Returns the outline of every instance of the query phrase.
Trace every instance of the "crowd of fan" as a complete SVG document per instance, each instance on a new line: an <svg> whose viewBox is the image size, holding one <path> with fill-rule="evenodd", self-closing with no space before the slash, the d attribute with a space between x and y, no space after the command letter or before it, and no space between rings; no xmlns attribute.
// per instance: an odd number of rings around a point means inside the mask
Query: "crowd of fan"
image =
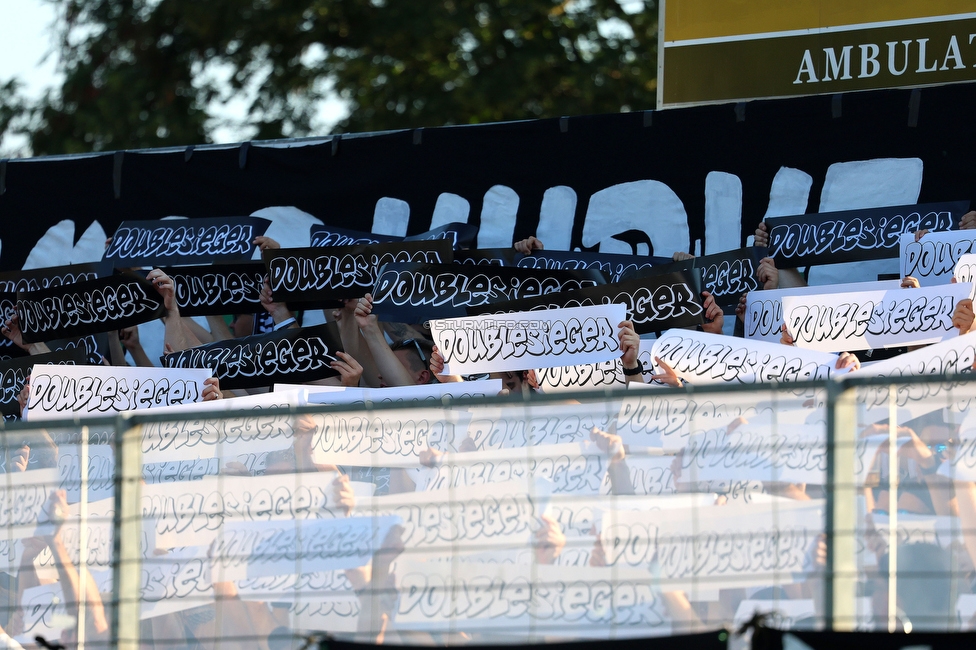
<svg viewBox="0 0 976 650"><path fill-rule="evenodd" d="M463 377L444 374L444 359L419 325L381 322L372 313L372 298L367 294L325 314L326 320L336 321L344 350L331 365L339 376L316 383L375 388L464 381ZM239 599L233 581L213 584L223 614L215 617L212 605L143 620L143 635L175 647L209 647L213 640L232 639L235 646L265 648L293 643L286 609ZM935 471L951 454L956 431L937 414L904 425L899 432L911 439L900 451L898 509L908 513L961 517L963 531L976 528L976 484L955 483ZM17 580L7 580L6 594L10 615L3 627L14 637L22 631L20 600L24 590L40 584L33 561L46 547L53 554L70 613L76 615L81 592L85 592L88 641L108 639L110 614L86 569L73 565L59 530L49 536L26 539ZM173 280L158 268L146 275L164 301L165 350L144 350L136 326L109 338L138 366L152 367L151 353L169 353L212 342L251 335L255 315L243 314L205 318L209 328L179 314ZM898 561L929 567L934 575L910 598L899 600L900 616L908 621L911 611L948 611L955 606L949 595L975 591L976 536L965 533L962 548L945 549L933 544L917 544L900 552ZM269 454L261 474L338 470L334 498L344 513L352 513L357 508L349 480L375 480L378 473L369 468L338 468L314 463L309 440L314 421L301 418L293 448ZM712 622L730 620L737 603L745 597L743 590L724 590L718 602L692 603L682 591L663 594L675 630L695 630ZM403 547L395 527L371 565L347 572L348 581L357 592L393 585L394 560ZM627 449L615 434L594 429L589 435L608 456L611 492L620 495L636 494L627 464ZM383 607L364 607L359 629L372 632L371 640L415 643L451 641L396 629L391 623L390 602ZM887 619L887 592L885 588L886 541L869 527L868 540L879 564L873 592L875 624L882 629ZM556 519L543 517L535 535L536 561L554 563L568 542ZM864 494L868 512L887 512L888 458L880 452ZM819 602L820 574L813 569L807 581L752 592L749 597L769 599L813 598ZM41 438L39 444L8 452L7 471L27 469L29 458L47 458L31 468L56 465L57 447ZM764 290L803 285L803 278L793 270L779 270L768 256L759 265L757 276ZM278 328L300 328L302 316L276 300L266 281L260 301ZM640 338L628 320L617 325L624 371L639 368ZM503 382L503 393L520 394L539 390L533 370L492 374ZM823 498L823 486L767 484L765 491L795 499ZM704 331L722 335L725 315L706 291L702 296L705 312ZM43 343L24 344L15 315L1 327L4 335L33 355L49 351ZM406 471L386 470L385 489L391 492L415 490L415 485ZM652 383L680 387L684 380L662 360L656 359ZM952 323L964 334L974 327L971 300L958 305ZM233 399L243 392L221 390L216 376L207 381L204 400ZM810 552L812 566L823 568L827 543L822 537ZM46 507L50 512L68 512L64 491L55 491ZM528 256L545 245L532 236L514 245L518 251ZM844 353L837 359L837 368L858 368L861 362L856 354ZM966 566L955 590L947 588L951 567ZM681 482L680 463L675 462L675 487L690 492L696 486ZM430 449L421 456L425 464L436 465L442 452ZM588 562L600 566L604 555L597 540ZM278 248L274 240L260 236L253 242L259 249ZM755 245L765 245L768 236L762 223L755 233ZM964 216L963 228L976 228L976 211ZM642 372L625 373L628 381L646 382ZM247 473L248 469L231 463L222 472ZM902 287L918 287L914 278L903 278ZM744 318L744 295L734 317ZM75 642L75 630L68 630L63 642ZM19 398L23 407L30 388L28 382ZM793 344L784 326L782 344ZM3 638L9 647L19 647L8 635ZM461 634L452 637L454 642L470 642ZM689 255L675 252L676 261Z"/></svg>

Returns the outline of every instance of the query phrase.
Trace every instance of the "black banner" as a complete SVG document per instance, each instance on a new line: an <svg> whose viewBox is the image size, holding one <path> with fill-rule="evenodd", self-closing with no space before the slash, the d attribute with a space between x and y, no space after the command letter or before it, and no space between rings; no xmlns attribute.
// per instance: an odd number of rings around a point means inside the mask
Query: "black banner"
<svg viewBox="0 0 976 650"><path fill-rule="evenodd" d="M284 329L272 333L216 342L170 354L160 358L164 367L175 368L210 368L219 379L221 389L245 389L269 386L275 383L302 383L339 375L329 364L336 359L335 353L342 350L341 341L336 323L332 322L312 327Z"/></svg>
<svg viewBox="0 0 976 650"><path fill-rule="evenodd" d="M385 264L412 262L435 263L450 263L454 259L449 241L404 242L359 246L295 249L263 250L263 260L268 269L274 300L278 302L319 304L344 298L360 298L374 287L378 270Z"/></svg>
<svg viewBox="0 0 976 650"><path fill-rule="evenodd" d="M523 255L512 248L498 248L496 249L472 249L455 251L454 256L454 263L458 264L490 266L516 266L518 261Z"/></svg>
<svg viewBox="0 0 976 650"><path fill-rule="evenodd" d="M600 271L609 283L615 283L627 278L627 274L639 273L655 267L674 263L672 259L667 257L637 256L588 252L570 252L538 250L517 260L517 266L525 268L550 269L595 269Z"/></svg>
<svg viewBox="0 0 976 650"><path fill-rule="evenodd" d="M17 398L26 383L26 379L35 364L85 365L87 361L87 355L83 347L75 347L44 354L22 357L8 361L0 362L0 413L6 418L18 415L20 409Z"/></svg>
<svg viewBox="0 0 976 650"><path fill-rule="evenodd" d="M449 223L437 228L416 235L404 237L377 234L373 233L346 229L325 225L313 225L310 230L310 247L345 246L364 245L405 241L421 241L444 240L449 241L453 248L469 248L474 245L478 232L478 227L463 223Z"/></svg>
<svg viewBox="0 0 976 650"><path fill-rule="evenodd" d="M179 307L181 316L200 316L245 313L255 313L263 310L260 301L260 294L266 272L264 264L257 262L244 264L163 268L165 273L171 277L174 283L176 300Z"/></svg>
<svg viewBox="0 0 976 650"><path fill-rule="evenodd" d="M736 306L742 294L750 291L762 289L763 283L758 280L757 273L760 261L769 254L766 247L751 247L695 258L694 267L701 270L703 287L712 294L717 305L724 308Z"/></svg>
<svg viewBox="0 0 976 650"><path fill-rule="evenodd" d="M670 256L672 252L742 247L770 206L770 194L786 195L796 214L817 212L820 205L882 205L890 191L863 181L872 168L919 189L900 192L902 205L976 198L976 176L971 143L976 142L976 121L970 118L976 100L976 83L910 89L868 91L751 102L746 106L719 104L651 112L643 111L424 129L422 146L415 130L403 129L336 138L328 135L299 147L255 146L196 147L190 160L182 148L124 152L124 173L118 177L118 193L106 187L123 154L105 151L76 156L8 160L0 200L0 237L5 243L0 261L3 270L20 270L33 250L47 254L46 264L70 257L73 240L34 248L59 221L70 220L76 237L95 224L111 234L126 218L157 219L176 214L198 219L221 215L244 215L273 206L287 205L322 221L357 230L370 230L378 201L392 198L407 205L394 225L410 235L430 230L430 220L445 193L467 201L471 223L480 226L479 236L503 246L540 233L548 249L586 250L637 232L650 239L649 255ZM723 178L741 187L740 200L726 200L704 188ZM840 178L853 191L838 197L836 180ZM498 209L498 186L505 188L505 209ZM623 212L616 206L629 204L647 207ZM907 106L922 106L908 120ZM805 184L789 181L804 174Z"/></svg>
<svg viewBox="0 0 976 650"><path fill-rule="evenodd" d="M701 270L703 288L712 294L717 305L724 308L732 308L736 306L741 295L746 292L761 289L763 285L757 278L758 264L768 253L768 249L761 247L750 247L691 259L651 268L634 271L628 270L624 276L625 280L651 277L664 272L674 272L692 268Z"/></svg>
<svg viewBox="0 0 976 650"><path fill-rule="evenodd" d="M347 246L366 245L402 241L402 237L393 236L340 228L328 225L315 225L310 226L310 247L324 247Z"/></svg>
<svg viewBox="0 0 976 650"><path fill-rule="evenodd" d="M811 214L765 219L769 234L769 251L778 268L795 268L800 266L892 258L899 257L899 239L901 234L920 230L943 231L957 229L960 217L969 209L969 201L949 202Z"/></svg>
<svg viewBox="0 0 976 650"><path fill-rule="evenodd" d="M80 349L85 356L87 365L97 365L102 364L104 356L100 350L105 350L108 355L108 335L105 333L72 338L48 340L45 343L51 351L68 351L76 349Z"/></svg>
<svg viewBox="0 0 976 650"><path fill-rule="evenodd" d="M601 286L478 307L467 308L468 315L493 314L607 304L626 304L628 316L638 333L660 332L672 328L693 327L704 323L704 312L701 296L701 275L695 270L676 273L668 273Z"/></svg>
<svg viewBox="0 0 976 650"><path fill-rule="evenodd" d="M439 227L417 235L404 237L403 241L422 241L445 240L451 243L453 249L469 249L475 245L479 229L475 226L463 223L449 223Z"/></svg>
<svg viewBox="0 0 976 650"><path fill-rule="evenodd" d="M20 292L29 292L76 283L87 280L92 280L98 277L97 271L98 265L94 263L70 265L0 273L0 293L13 294Z"/></svg>
<svg viewBox="0 0 976 650"><path fill-rule="evenodd" d="M387 264L381 269L373 292L373 312L382 320L392 322L420 323L430 319L464 316L466 306L477 306L538 296L605 284L603 276L597 271L541 271L508 267L491 267L451 264L408 264Z"/></svg>
<svg viewBox="0 0 976 650"><path fill-rule="evenodd" d="M225 217L187 220L124 221L115 232L102 259L114 261L120 267L159 266L219 262L245 262L251 260L254 249L253 239L264 234L271 222L266 219L251 217Z"/></svg>
<svg viewBox="0 0 976 650"><path fill-rule="evenodd" d="M161 316L164 311L163 300L152 284L143 277L129 273L115 275L65 286L18 294L17 311L24 342L35 342L74 337L120 329L152 320Z"/></svg>

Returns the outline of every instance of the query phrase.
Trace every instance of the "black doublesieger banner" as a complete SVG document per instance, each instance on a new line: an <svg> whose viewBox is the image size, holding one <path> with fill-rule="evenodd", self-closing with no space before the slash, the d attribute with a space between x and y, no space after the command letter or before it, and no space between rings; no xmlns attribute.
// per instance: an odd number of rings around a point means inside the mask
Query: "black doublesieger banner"
<svg viewBox="0 0 976 650"><path fill-rule="evenodd" d="M373 312L382 320L393 322L419 323L430 319L466 316L465 307L482 305L605 284L602 274L595 270L569 271L544 271L506 267L457 264L429 264L407 263L385 265L381 270L372 294L374 303Z"/></svg>
<svg viewBox="0 0 976 650"><path fill-rule="evenodd" d="M219 379L221 389L244 389L260 387L275 383L304 383L340 374L331 368L330 363L336 360L335 352L343 350L337 326L334 322L312 327L284 329L270 333L216 342L163 356L161 360L164 367L177 368L210 368Z"/></svg>
<svg viewBox="0 0 976 650"><path fill-rule="evenodd" d="M693 327L704 323L704 310L701 298L701 281L698 271L687 271L678 273L667 273L629 281L500 303L467 309L469 315L562 308L603 304L623 304L627 306L627 314L638 333L659 332L672 328Z"/></svg>
<svg viewBox="0 0 976 650"><path fill-rule="evenodd" d="M117 268L210 263L215 261L226 262L244 262L251 259L254 249L253 239L265 233L270 224L269 220L253 217L232 217L228 218L207 218L188 220L124 221L113 235L109 246L102 259L114 262Z"/></svg>
<svg viewBox="0 0 976 650"><path fill-rule="evenodd" d="M800 266L892 258L899 256L899 238L904 233L913 233L919 230L942 231L957 229L960 217L969 209L969 201L902 206L778 217L765 220L769 235L769 253L775 260L777 268L795 268Z"/></svg>
<svg viewBox="0 0 976 650"><path fill-rule="evenodd" d="M301 303L326 303L345 298L360 298L375 286L377 272L385 264L406 262L449 263L453 261L452 247L446 240L436 241L387 243L383 244L337 247L264 250L263 259L268 270L274 300L278 302Z"/></svg>
<svg viewBox="0 0 976 650"><path fill-rule="evenodd" d="M260 300L260 294L266 273L265 266L259 262L233 265L193 266L167 268L162 270L174 281L176 301L182 316L201 316L243 313L257 313L263 311Z"/></svg>
<svg viewBox="0 0 976 650"><path fill-rule="evenodd" d="M18 294L17 312L24 341L29 343L82 336L121 329L149 321L161 316L164 311L163 299L151 283L139 275L125 273L26 293Z"/></svg>

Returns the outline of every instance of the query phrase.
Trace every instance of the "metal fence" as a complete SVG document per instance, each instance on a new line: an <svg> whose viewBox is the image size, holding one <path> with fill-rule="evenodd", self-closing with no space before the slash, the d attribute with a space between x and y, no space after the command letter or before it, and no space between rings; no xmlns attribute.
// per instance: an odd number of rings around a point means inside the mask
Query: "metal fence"
<svg viewBox="0 0 976 650"><path fill-rule="evenodd" d="M31 644L35 636L88 646L192 648L299 648L315 633L396 644L490 644L659 636L738 625L758 613L770 613L773 624L790 629L971 631L976 607L973 562L976 554L976 427L966 425L976 381L940 378L684 389L643 388L605 393L416 403L372 403L327 407L170 415L147 413L95 421L8 425L2 437L3 492L0 560L0 624L12 636Z"/></svg>

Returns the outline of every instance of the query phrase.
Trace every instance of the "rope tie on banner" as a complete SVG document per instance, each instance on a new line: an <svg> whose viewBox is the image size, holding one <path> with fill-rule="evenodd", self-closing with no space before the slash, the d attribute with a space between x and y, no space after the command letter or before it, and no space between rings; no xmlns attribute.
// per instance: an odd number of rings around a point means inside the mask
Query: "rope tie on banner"
<svg viewBox="0 0 976 650"><path fill-rule="evenodd" d="M189 162L193 155L195 149L195 145L190 145L185 148L184 153L184 163Z"/></svg>
<svg viewBox="0 0 976 650"><path fill-rule="evenodd" d="M8 159L2 159L0 162L0 195L4 194L6 190L6 184L5 182L7 166Z"/></svg>
<svg viewBox="0 0 976 650"><path fill-rule="evenodd" d="M559 128L561 133L566 133L568 130L568 124L569 120L568 116L563 116L559 118Z"/></svg>
<svg viewBox="0 0 976 650"><path fill-rule="evenodd" d="M115 199L121 199L122 168L124 157L124 151L115 151L113 158L113 186Z"/></svg>
<svg viewBox="0 0 976 650"><path fill-rule="evenodd" d="M745 122L746 102L738 102L735 106L735 113L737 122Z"/></svg>
<svg viewBox="0 0 976 650"><path fill-rule="evenodd" d="M248 151L249 151L251 144L250 142L245 142L240 145L239 152L239 168L243 170L246 167Z"/></svg>
<svg viewBox="0 0 976 650"><path fill-rule="evenodd" d="M331 145L332 143L331 153L332 157L337 155L341 138L341 134L336 134L332 136Z"/></svg>
<svg viewBox="0 0 976 650"><path fill-rule="evenodd" d="M916 88L911 91L909 106L908 126L911 128L917 127L921 95L921 89Z"/></svg>
<svg viewBox="0 0 976 650"><path fill-rule="evenodd" d="M419 127L413 131L413 145L422 145L422 139L423 127Z"/></svg>
<svg viewBox="0 0 976 650"><path fill-rule="evenodd" d="M644 110L643 113L643 127L647 128L652 126L653 120L653 110Z"/></svg>
<svg viewBox="0 0 976 650"><path fill-rule="evenodd" d="M831 113L833 119L838 119L842 117L842 100L843 96L841 93L837 93L832 96L831 105Z"/></svg>

